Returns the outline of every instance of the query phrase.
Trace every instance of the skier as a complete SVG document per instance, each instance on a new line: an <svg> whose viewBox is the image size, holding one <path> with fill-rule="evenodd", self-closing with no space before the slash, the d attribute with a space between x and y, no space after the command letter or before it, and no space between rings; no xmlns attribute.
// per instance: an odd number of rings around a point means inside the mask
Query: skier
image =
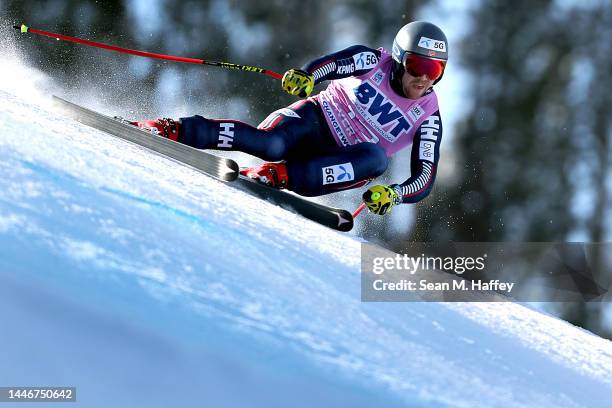
<svg viewBox="0 0 612 408"><path fill-rule="evenodd" d="M242 170L243 174L275 188L285 188L305 196L316 196L363 186L386 171L389 157L412 143L411 176L401 184L377 185L370 188L363 194L364 201L372 213L385 214L396 204L418 202L428 195L434 183L442 134L442 127L436 94L432 88L442 77L448 56L447 40L442 30L432 23L416 21L401 27L394 40L391 55L384 48L372 49L360 44L317 59L298 69L291 69L283 75L282 86L289 94L307 98L272 113L256 128L237 120L211 120L198 115L178 120L166 119L132 122L137 126L199 149L235 150L251 154L269 162L258 167ZM309 97L315 85L329 79L331 84L316 96Z"/></svg>

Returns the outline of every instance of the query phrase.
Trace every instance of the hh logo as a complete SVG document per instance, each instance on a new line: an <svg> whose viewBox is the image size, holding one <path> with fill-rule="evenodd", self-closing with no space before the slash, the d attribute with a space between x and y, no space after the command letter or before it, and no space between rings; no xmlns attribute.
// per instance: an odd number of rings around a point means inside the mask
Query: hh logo
<svg viewBox="0 0 612 408"><path fill-rule="evenodd" d="M323 178L323 185L338 183L355 180L354 170L351 162L322 168Z"/></svg>
<svg viewBox="0 0 612 408"><path fill-rule="evenodd" d="M220 123L220 128L218 137L218 141L217 148L224 148L231 149L233 144L234 136L234 123Z"/></svg>
<svg viewBox="0 0 612 408"><path fill-rule="evenodd" d="M381 94L368 82L363 82L360 86L355 89L355 95L360 103L367 107L367 111L381 126L390 125L394 125L389 132L396 140L401 132L409 130L411 126L409 122L395 105Z"/></svg>

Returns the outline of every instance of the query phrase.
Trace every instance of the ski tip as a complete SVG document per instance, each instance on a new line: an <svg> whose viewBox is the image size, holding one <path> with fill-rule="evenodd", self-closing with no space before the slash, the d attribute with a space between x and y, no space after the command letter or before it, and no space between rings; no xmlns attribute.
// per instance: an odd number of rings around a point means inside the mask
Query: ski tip
<svg viewBox="0 0 612 408"><path fill-rule="evenodd" d="M234 172L236 173L236 177L238 176L240 169L238 163L235 161L230 159L226 159L226 163L229 168Z"/></svg>
<svg viewBox="0 0 612 408"><path fill-rule="evenodd" d="M341 211L336 212L337 220L337 225L336 229L343 232L347 232L351 231L354 225L354 221L353 217L349 212L344 210L339 210Z"/></svg>
<svg viewBox="0 0 612 408"><path fill-rule="evenodd" d="M227 167L227 171L226 172L222 178L226 181L233 181L237 179L240 173L239 172L239 166L237 162L233 160L229 159L225 159L224 163Z"/></svg>

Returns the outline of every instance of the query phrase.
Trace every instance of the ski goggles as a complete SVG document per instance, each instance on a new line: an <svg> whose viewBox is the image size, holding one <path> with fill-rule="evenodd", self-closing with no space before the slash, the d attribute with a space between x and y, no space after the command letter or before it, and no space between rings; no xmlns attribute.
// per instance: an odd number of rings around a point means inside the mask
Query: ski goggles
<svg viewBox="0 0 612 408"><path fill-rule="evenodd" d="M409 75L416 77L420 77L426 75L429 79L434 81L440 78L444 70L446 63L446 61L431 59L414 54L406 53L404 59L404 68Z"/></svg>

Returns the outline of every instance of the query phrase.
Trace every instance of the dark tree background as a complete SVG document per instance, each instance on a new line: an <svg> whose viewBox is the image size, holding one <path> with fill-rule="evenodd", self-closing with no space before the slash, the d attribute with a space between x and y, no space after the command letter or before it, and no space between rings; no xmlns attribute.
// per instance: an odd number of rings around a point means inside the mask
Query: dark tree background
<svg viewBox="0 0 612 408"><path fill-rule="evenodd" d="M429 198L414 206L415 228L402 228L406 212L388 217L360 216L358 234L395 250L402 246L401 241L608 241L610 236L610 112L612 81L612 3L603 1L593 5L543 0L514 2L485 1L474 4L461 25L468 34L458 39L449 27L451 64L464 70L470 100L457 106L463 118L452 130L445 126L442 166L453 163L452 177L441 177ZM273 0L248 2L234 0L78 1L24 1L4 0L2 37L12 38L27 63L50 75L67 96L77 100L88 94L105 103L106 112L132 117L185 116L198 113L212 117L230 117L256 124L270 112L296 100L283 92L275 80L254 74L125 56L39 37L22 39L9 26L23 22L33 27L147 51L254 65L282 72L325 53L357 43L390 49L394 33L427 6L437 6L435 1L360 0L324 1ZM603 325L601 305L563 304L556 309L563 317L600 334L611 336ZM335 204L354 209L361 193L349 192L334 196ZM397 173L397 157L382 182L398 182L405 178L407 170ZM446 29L444 20L431 20ZM596 262L607 254L595 254ZM401 158L404 167L409 152Z"/></svg>
<svg viewBox="0 0 612 408"><path fill-rule="evenodd" d="M484 241L564 242L569 241L604 242L610 238L610 136L612 128L609 91L612 85L612 3L601 2L591 7L575 5L563 9L556 1L537 0L526 2L482 2L471 14L472 25L469 33L463 40L458 51L460 62L472 76L470 88L474 106L457 129L453 148L459 173L454 176L458 183L437 189L442 199L431 199L419 205L418 222L411 239L418 241ZM566 319L610 338L610 329L603 326L601 316L606 304L565 304L557 305L557 311ZM595 248L593 269L603 268L603 245Z"/></svg>

